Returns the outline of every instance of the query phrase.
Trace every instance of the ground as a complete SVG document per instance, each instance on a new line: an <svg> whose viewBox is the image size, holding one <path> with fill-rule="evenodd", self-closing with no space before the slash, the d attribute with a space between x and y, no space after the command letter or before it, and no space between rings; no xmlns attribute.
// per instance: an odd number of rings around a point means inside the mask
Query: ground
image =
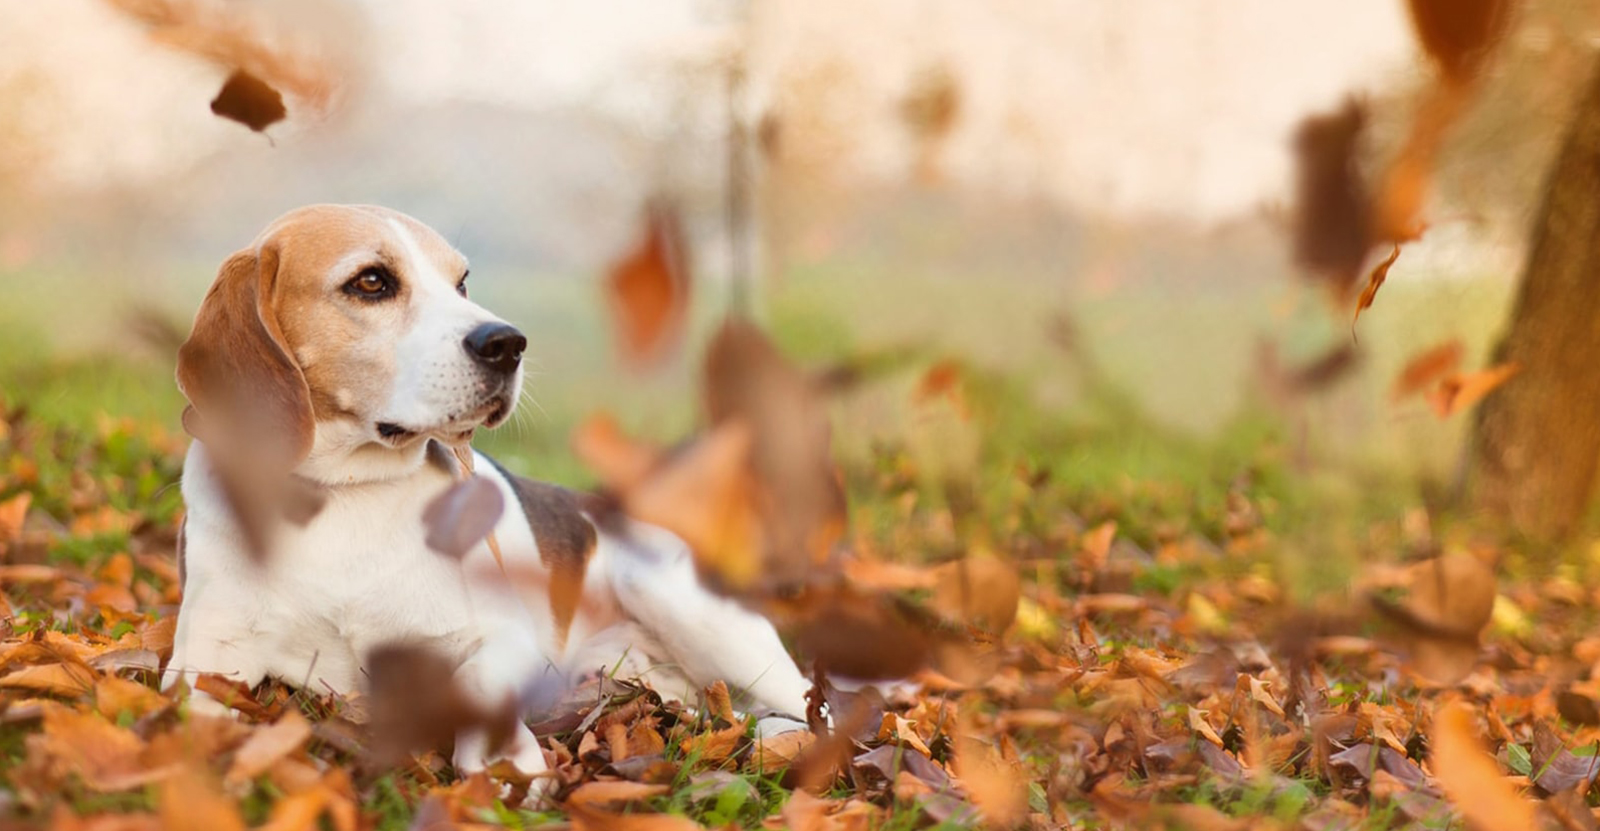
<svg viewBox="0 0 1600 831"><path fill-rule="evenodd" d="M915 607L951 612L938 565L963 560L1020 577L1020 588L975 591L1016 617L1007 624L974 620L972 604L954 601L960 651L886 697L820 688L817 703L835 725L818 737L759 743L716 688L696 702L666 702L622 677L576 690L535 725L558 771L544 803L518 804L527 783L503 770L460 780L440 752L386 753L403 724L372 734L368 701L341 701L272 683L251 691L205 681L237 717L203 717L155 689L155 669L168 654L179 590L172 550L182 505L175 486L185 441L168 412L178 404L159 364L30 355L5 365L0 428L0 828L405 828L498 826L603 828L782 827L798 828L1055 827L1289 828L1494 827L1534 820L1565 828L1595 828L1587 790L1597 771L1600 638L1592 637L1595 564L1582 555L1533 554L1484 536L1468 519L1428 507L1411 479L1358 466L1337 476L1307 457L1300 421L1262 403L1204 437L1165 427L1080 351L1057 358L1076 383L1072 409L1056 408L1019 374L976 361L886 357L835 407L846 434L836 443L851 507L846 547L861 578ZM558 409L535 442L526 430L488 439L491 450L580 486L588 474L561 448L566 418ZM838 357L826 319L789 308L773 313L781 343L808 358ZM426 722L436 703L420 693L402 715Z"/></svg>

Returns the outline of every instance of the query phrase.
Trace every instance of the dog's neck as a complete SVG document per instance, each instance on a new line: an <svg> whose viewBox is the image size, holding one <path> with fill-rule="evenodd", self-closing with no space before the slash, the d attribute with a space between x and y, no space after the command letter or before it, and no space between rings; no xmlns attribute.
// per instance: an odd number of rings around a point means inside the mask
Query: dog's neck
<svg viewBox="0 0 1600 831"><path fill-rule="evenodd" d="M361 425L341 420L317 421L313 449L294 471L295 475L322 487L333 488L398 480L419 474L432 465L451 472L454 462L448 450L433 439L414 441L398 448L375 441Z"/></svg>

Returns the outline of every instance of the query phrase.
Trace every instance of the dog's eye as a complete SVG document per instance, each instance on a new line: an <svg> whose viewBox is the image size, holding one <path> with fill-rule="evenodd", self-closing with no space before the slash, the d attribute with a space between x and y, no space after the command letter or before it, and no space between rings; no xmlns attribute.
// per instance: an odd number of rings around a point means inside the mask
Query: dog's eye
<svg viewBox="0 0 1600 831"><path fill-rule="evenodd" d="M346 293L366 300L375 300L390 297L397 291L397 281L382 267L371 267L363 270L345 284L343 288Z"/></svg>
<svg viewBox="0 0 1600 831"><path fill-rule="evenodd" d="M466 282L468 274L464 274L456 286L457 293L464 297L467 297L467 289Z"/></svg>

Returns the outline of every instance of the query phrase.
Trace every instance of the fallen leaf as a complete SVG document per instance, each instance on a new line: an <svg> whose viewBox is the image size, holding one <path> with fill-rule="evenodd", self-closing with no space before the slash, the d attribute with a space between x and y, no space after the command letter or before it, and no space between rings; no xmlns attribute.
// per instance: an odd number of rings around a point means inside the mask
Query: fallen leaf
<svg viewBox="0 0 1600 831"><path fill-rule="evenodd" d="M164 781L159 792L160 817L165 831L245 831L246 826L232 799L225 796L207 776L192 766L184 766L179 772Z"/></svg>
<svg viewBox="0 0 1600 831"><path fill-rule="evenodd" d="M59 663L23 667L0 677L0 689L18 689L66 697L74 697L89 691L95 684L95 674L86 667L76 664Z"/></svg>
<svg viewBox="0 0 1600 831"><path fill-rule="evenodd" d="M615 780L597 780L585 783L570 793L565 800L568 806L606 806L612 803L625 802L637 802L668 793L671 789L667 785L653 784Z"/></svg>
<svg viewBox="0 0 1600 831"><path fill-rule="evenodd" d="M250 781L263 773L284 757L300 748L312 734L311 724L298 712L292 709L284 712L277 722L267 727L259 729L237 750L224 782L231 787Z"/></svg>
<svg viewBox="0 0 1600 831"><path fill-rule="evenodd" d="M1015 568L997 557L989 556L967 556L932 569L933 594L929 602L931 608L947 621L972 626L989 633L1000 634L1009 629L1015 620L1021 596L1021 583Z"/></svg>
<svg viewBox="0 0 1600 831"><path fill-rule="evenodd" d="M1531 829L1539 826L1532 804L1516 793L1483 746L1477 734L1473 710L1464 703L1454 702L1440 706L1434 713L1430 741L1430 765L1447 797L1472 827L1484 831L1499 831L1503 829Z"/></svg>

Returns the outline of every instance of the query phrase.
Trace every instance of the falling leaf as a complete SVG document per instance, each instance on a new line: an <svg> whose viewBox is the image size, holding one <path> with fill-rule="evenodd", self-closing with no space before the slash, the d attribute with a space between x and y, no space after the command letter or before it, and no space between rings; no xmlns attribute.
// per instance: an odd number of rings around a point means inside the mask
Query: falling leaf
<svg viewBox="0 0 1600 831"><path fill-rule="evenodd" d="M218 116L239 122L257 132L285 118L287 114L281 94L259 78L243 70L234 70L210 105L211 111Z"/></svg>
<svg viewBox="0 0 1600 831"><path fill-rule="evenodd" d="M1508 28L1513 4L1512 0L1410 0L1407 4L1419 40L1427 53L1449 81L1463 83L1476 77L1494 46L1504 35Z"/></svg>
<svg viewBox="0 0 1600 831"><path fill-rule="evenodd" d="M1453 373L1459 365L1463 354L1463 344L1458 337L1421 351L1410 358L1396 378L1390 393L1391 400L1397 401L1422 391L1435 382Z"/></svg>
<svg viewBox="0 0 1600 831"><path fill-rule="evenodd" d="M960 363L953 360L943 360L928 368L919 382L914 393L915 399L920 403L927 403L941 398L947 401L959 416L965 419L970 417L963 386L964 372Z"/></svg>
<svg viewBox="0 0 1600 831"><path fill-rule="evenodd" d="M1294 141L1296 157L1296 212L1293 229L1295 261L1330 281L1341 293L1354 281L1372 245L1369 195L1356 163L1358 144L1367 121L1365 106L1352 99L1337 112L1305 118L1297 130Z"/></svg>
<svg viewBox="0 0 1600 831"><path fill-rule="evenodd" d="M473 475L456 482L428 503L421 517L426 530L425 543L435 551L457 560L463 558L472 548L485 541L505 511L505 501L499 487L485 477Z"/></svg>
<svg viewBox="0 0 1600 831"><path fill-rule="evenodd" d="M306 102L314 110L325 113L333 103L341 68L307 43L287 44L278 33L265 31L256 24L256 19L231 4L194 0L104 0L108 4L147 26L151 39L165 46L203 58L238 74L245 74L274 90L282 90ZM250 110L253 118L260 119L271 110ZM219 113L253 126L250 122L231 114ZM279 98L275 91L270 98Z"/></svg>
<svg viewBox="0 0 1600 831"><path fill-rule="evenodd" d="M705 408L714 429L729 423L748 423L751 434L749 469L754 478L761 533L761 561L764 578L776 585L790 585L812 579L830 562L834 545L843 536L846 506L842 487L835 474L831 452L831 426L825 402L810 376L793 366L758 328L745 321L730 319L719 329L706 350L704 377Z"/></svg>
<svg viewBox="0 0 1600 831"><path fill-rule="evenodd" d="M1502 829L1531 829L1538 826L1533 805L1515 792L1482 745L1475 728L1473 710L1462 702L1444 704L1434 712L1432 729L1429 734L1431 767L1446 795L1472 828L1482 831L1498 831Z"/></svg>
<svg viewBox="0 0 1600 831"><path fill-rule="evenodd" d="M455 661L426 647L417 644L393 643L375 648L365 659L368 689L368 719L375 752L380 759L397 760L410 752L446 746L464 730L488 727L490 750L508 738L516 716L516 701L507 699L499 711L488 711L455 683Z"/></svg>
<svg viewBox="0 0 1600 831"><path fill-rule="evenodd" d="M1367 284L1363 289L1358 299L1356 309L1352 319L1352 331L1363 310L1371 306L1378 291L1386 280L1390 268L1398 258L1400 251L1400 247L1397 243L1386 258L1380 262L1370 271Z"/></svg>
<svg viewBox="0 0 1600 831"><path fill-rule="evenodd" d="M1510 362L1476 372L1450 375L1440 382L1439 386L1428 394L1428 401L1440 418L1446 418L1469 408L1520 372L1520 364Z"/></svg>
<svg viewBox="0 0 1600 831"><path fill-rule="evenodd" d="M657 199L650 202L645 211L644 231L634 248L611 266L605 285L607 297L618 333L620 354L633 366L642 366L661 358L670 346L681 338L689 301L689 279L686 247L680 227L677 210L665 201Z"/></svg>
<svg viewBox="0 0 1600 831"><path fill-rule="evenodd" d="M933 594L929 605L946 620L996 634L1006 631L1015 620L1021 595L1021 584L1015 568L994 556L969 556L940 566L932 570Z"/></svg>

